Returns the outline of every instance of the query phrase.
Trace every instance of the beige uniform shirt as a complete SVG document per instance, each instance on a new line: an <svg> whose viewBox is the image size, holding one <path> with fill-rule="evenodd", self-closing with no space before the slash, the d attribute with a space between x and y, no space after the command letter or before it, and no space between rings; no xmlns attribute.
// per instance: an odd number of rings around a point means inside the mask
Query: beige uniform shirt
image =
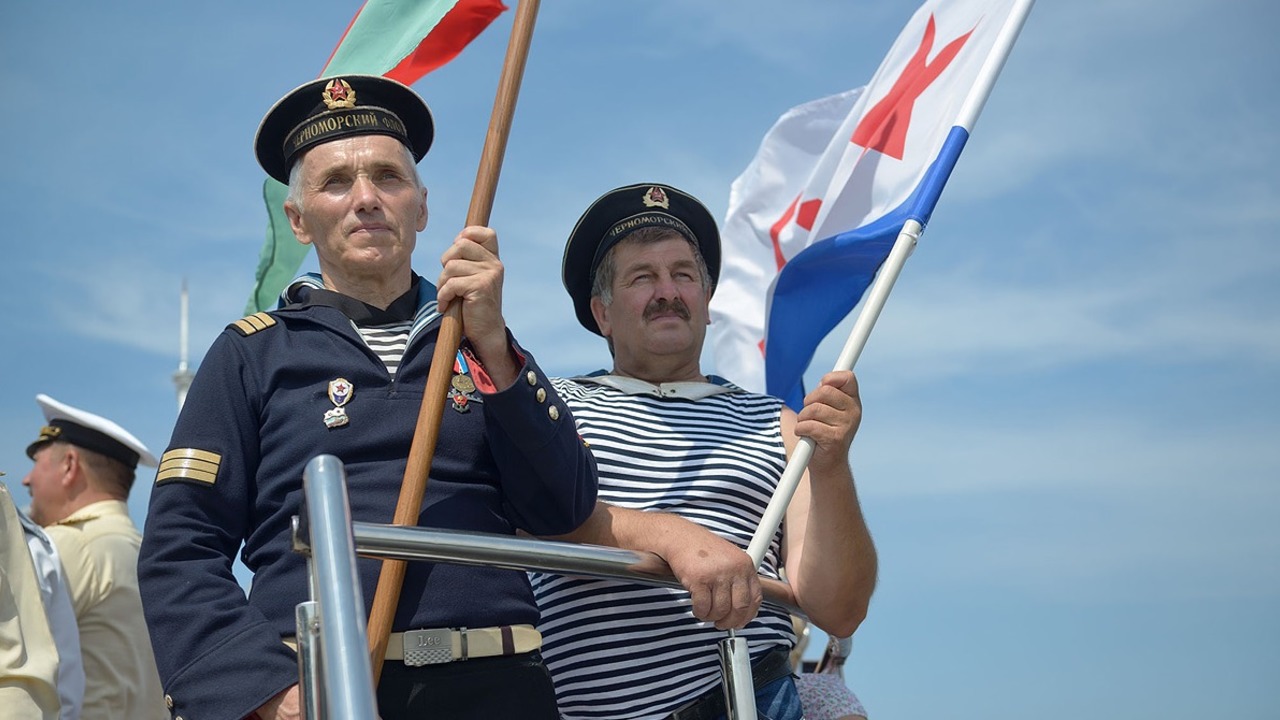
<svg viewBox="0 0 1280 720"><path fill-rule="evenodd" d="M52 634L49 627L39 586L24 534L8 489L0 484L0 717L28 718L44 720L57 720L60 708L57 684L59 661Z"/></svg>
<svg viewBox="0 0 1280 720"><path fill-rule="evenodd" d="M143 720L169 718L142 610L136 570L141 537L127 514L125 502L104 501L89 505L45 530L56 545L64 565L78 624L86 683L82 716L87 720Z"/></svg>
<svg viewBox="0 0 1280 720"><path fill-rule="evenodd" d="M61 706L59 720L81 720L81 706L84 694L85 681L79 644L79 631L62 562L52 541L40 526L18 510L18 519L22 525L35 571L50 629L59 658L58 687Z"/></svg>

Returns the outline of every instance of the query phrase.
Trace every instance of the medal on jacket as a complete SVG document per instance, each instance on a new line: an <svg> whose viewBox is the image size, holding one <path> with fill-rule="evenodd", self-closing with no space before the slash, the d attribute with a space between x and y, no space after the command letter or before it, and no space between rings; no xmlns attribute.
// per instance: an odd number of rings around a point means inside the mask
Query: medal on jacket
<svg viewBox="0 0 1280 720"><path fill-rule="evenodd" d="M451 379L451 386L450 397L452 408L461 414L469 411L469 403L476 390L476 386L472 378L467 374L469 369L465 358L460 351L455 358L454 374Z"/></svg>
<svg viewBox="0 0 1280 720"><path fill-rule="evenodd" d="M328 396L334 407L324 413L324 424L330 429L341 427L348 424L349 418L344 407L350 400L354 392L354 386L344 378L338 378L328 382Z"/></svg>

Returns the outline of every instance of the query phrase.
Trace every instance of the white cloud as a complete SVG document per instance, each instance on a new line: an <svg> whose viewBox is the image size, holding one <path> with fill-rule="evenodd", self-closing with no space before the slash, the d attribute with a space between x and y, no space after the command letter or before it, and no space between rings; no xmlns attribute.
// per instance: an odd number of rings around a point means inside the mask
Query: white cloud
<svg viewBox="0 0 1280 720"><path fill-rule="evenodd" d="M56 294L49 310L58 323L88 340L101 340L114 345L177 358L179 341L179 301L182 276L147 258L122 255L103 257L97 253L66 262L50 272L53 286L74 288L74 292ZM217 334L228 323L238 318L248 294L248 282L222 282L217 272L205 266L190 282L191 303L190 346L194 366ZM236 308L228 315L227 308Z"/></svg>

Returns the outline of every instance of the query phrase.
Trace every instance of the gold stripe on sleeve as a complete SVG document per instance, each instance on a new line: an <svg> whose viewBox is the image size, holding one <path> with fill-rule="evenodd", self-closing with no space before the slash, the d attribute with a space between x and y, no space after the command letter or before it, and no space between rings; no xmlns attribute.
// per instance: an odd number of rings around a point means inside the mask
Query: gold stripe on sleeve
<svg viewBox="0 0 1280 720"><path fill-rule="evenodd" d="M156 479L157 484L167 481L179 479L191 480L211 485L216 481L221 459L220 454L193 448L179 448L168 451L162 456Z"/></svg>

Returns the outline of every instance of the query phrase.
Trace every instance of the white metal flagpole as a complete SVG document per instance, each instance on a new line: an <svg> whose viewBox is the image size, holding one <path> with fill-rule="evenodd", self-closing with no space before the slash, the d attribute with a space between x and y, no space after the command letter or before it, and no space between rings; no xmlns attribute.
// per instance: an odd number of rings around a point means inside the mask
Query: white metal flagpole
<svg viewBox="0 0 1280 720"><path fill-rule="evenodd" d="M913 251L923 227L917 220L908 220L898 235L891 251L878 273L865 299L863 308L835 365L834 370L852 370L907 259ZM801 477L806 470L814 448L814 441L805 437L800 439L788 462L775 492L749 545L748 552L757 567L761 564L773 536L781 522Z"/></svg>

